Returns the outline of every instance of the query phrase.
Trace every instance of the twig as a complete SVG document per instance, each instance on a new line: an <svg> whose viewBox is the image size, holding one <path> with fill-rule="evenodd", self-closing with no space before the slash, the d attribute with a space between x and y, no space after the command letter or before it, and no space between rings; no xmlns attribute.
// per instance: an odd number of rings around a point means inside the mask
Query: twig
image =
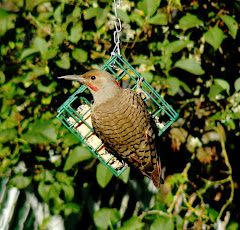
<svg viewBox="0 0 240 230"><path fill-rule="evenodd" d="M147 212L143 212L138 218L142 221L142 218L143 220L145 216L153 214L157 214L163 216L171 217L173 215L169 214L168 214L160 210L151 210Z"/></svg>

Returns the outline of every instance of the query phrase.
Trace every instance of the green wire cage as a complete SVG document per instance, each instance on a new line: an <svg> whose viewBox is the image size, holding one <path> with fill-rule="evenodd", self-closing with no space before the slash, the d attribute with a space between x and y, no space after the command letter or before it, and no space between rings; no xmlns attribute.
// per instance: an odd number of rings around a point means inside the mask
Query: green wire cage
<svg viewBox="0 0 240 230"><path fill-rule="evenodd" d="M114 155L107 153L101 141L94 133L91 123L91 95L86 86L83 85L77 90L59 107L57 117L69 131L77 137L91 152L97 158L117 177L123 173L128 166L123 162L119 161ZM159 136L178 118L178 114L147 82L143 81L141 84L141 91L149 111L159 130ZM141 78L141 76L122 56L115 54L99 69L107 71L113 75L118 82L121 81L124 88L131 88L136 91L137 87L137 80Z"/></svg>

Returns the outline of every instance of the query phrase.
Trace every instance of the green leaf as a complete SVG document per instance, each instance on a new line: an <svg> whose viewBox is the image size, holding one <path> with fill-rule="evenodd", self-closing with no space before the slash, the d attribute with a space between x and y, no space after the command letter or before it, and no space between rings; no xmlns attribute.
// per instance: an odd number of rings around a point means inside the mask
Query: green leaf
<svg viewBox="0 0 240 230"><path fill-rule="evenodd" d="M54 92L56 88L57 84L58 83L53 81L52 83L51 83L47 86L43 85L40 81L37 85L37 87L40 92L42 92L50 94Z"/></svg>
<svg viewBox="0 0 240 230"><path fill-rule="evenodd" d="M39 120L29 128L28 132L22 135L22 138L26 141L33 144L45 143L56 142L56 132L55 127L52 121L39 121Z"/></svg>
<svg viewBox="0 0 240 230"><path fill-rule="evenodd" d="M46 41L44 41L46 40L40 37L36 37L34 40L33 44L33 48L41 53L42 56L46 57L46 54L48 50L48 45Z"/></svg>
<svg viewBox="0 0 240 230"><path fill-rule="evenodd" d="M46 54L46 59L49 60L57 56L58 50L57 48L52 48L48 49L48 52Z"/></svg>
<svg viewBox="0 0 240 230"><path fill-rule="evenodd" d="M55 20L57 21L55 22L61 23L62 21L62 12L61 8L62 10L62 5L60 4L55 10L53 15Z"/></svg>
<svg viewBox="0 0 240 230"><path fill-rule="evenodd" d="M39 51L34 48L26 48L28 49L24 49L20 57L20 59L23 59L28 56L34 53L37 53Z"/></svg>
<svg viewBox="0 0 240 230"><path fill-rule="evenodd" d="M80 23L76 25L71 28L70 35L68 38L68 40L74 43L77 43L80 39L82 35L82 31L83 29L81 24Z"/></svg>
<svg viewBox="0 0 240 230"><path fill-rule="evenodd" d="M62 188L62 189L64 192L65 197L68 202L70 202L74 197L74 190L73 186L64 184L61 184Z"/></svg>
<svg viewBox="0 0 240 230"><path fill-rule="evenodd" d="M144 21L142 17L139 13L135 12L134 12L130 15L130 19L132 22L136 22L138 26L142 27L141 26L143 25Z"/></svg>
<svg viewBox="0 0 240 230"><path fill-rule="evenodd" d="M234 83L235 90L238 91L240 90L240 78L238 78Z"/></svg>
<svg viewBox="0 0 240 230"><path fill-rule="evenodd" d="M226 90L229 95L230 91L230 86L228 82L222 79L216 79L218 78L214 79L215 84L219 85L220 86L225 90Z"/></svg>
<svg viewBox="0 0 240 230"><path fill-rule="evenodd" d="M87 149L88 148L77 146L79 147L74 148L70 154L69 155L64 166L64 169L62 170L66 171L70 170L74 165L82 161L84 161L90 159L92 156L91 152Z"/></svg>
<svg viewBox="0 0 240 230"><path fill-rule="evenodd" d="M38 192L45 202L48 202L51 198L56 199L58 198L56 197L59 197L61 190L61 186L56 182L52 184L45 184L43 180L39 183L38 188Z"/></svg>
<svg viewBox="0 0 240 230"><path fill-rule="evenodd" d="M221 15L220 17L222 20L226 25L228 27L229 33L233 38L234 39L236 39L236 37L238 30L239 25L238 24L236 20L232 17L228 15Z"/></svg>
<svg viewBox="0 0 240 230"><path fill-rule="evenodd" d="M166 80L168 87L169 85L168 91L169 95L173 96L178 92L180 85L180 84L179 80L175 77L168 77Z"/></svg>
<svg viewBox="0 0 240 230"><path fill-rule="evenodd" d="M71 145L78 144L80 142L76 136L71 133L66 133L68 134L64 135L63 141L64 145L69 146L73 146Z"/></svg>
<svg viewBox="0 0 240 230"><path fill-rule="evenodd" d="M153 222L153 224L151 224L150 230L174 230L174 223L172 218L163 216L160 216L158 219Z"/></svg>
<svg viewBox="0 0 240 230"><path fill-rule="evenodd" d="M117 223L120 219L120 215L118 210L117 209L103 208L94 213L94 221L97 227L104 229L107 229L109 225L110 226L111 226Z"/></svg>
<svg viewBox="0 0 240 230"><path fill-rule="evenodd" d="M203 75L205 72L202 68L200 64L196 63L194 60L190 59L183 59L178 61L177 61L174 66L175 68L177 67L182 69L193 74L198 75Z"/></svg>
<svg viewBox="0 0 240 230"><path fill-rule="evenodd" d="M220 94L224 89L219 85L217 84L213 84L210 88L208 95L209 99L212 100L216 100L216 96Z"/></svg>
<svg viewBox="0 0 240 230"><path fill-rule="evenodd" d="M179 28L183 30L187 30L187 29L196 27L204 25L203 21L199 19L198 18L198 17L192 14L188 14L184 16L179 20Z"/></svg>
<svg viewBox="0 0 240 230"><path fill-rule="evenodd" d="M74 59L80 63L86 62L88 59L88 53L84 50L79 48L75 48L72 52L72 55Z"/></svg>
<svg viewBox="0 0 240 230"><path fill-rule="evenodd" d="M118 178L122 180L125 184L128 182L129 178L130 171L130 167L128 167Z"/></svg>
<svg viewBox="0 0 240 230"><path fill-rule="evenodd" d="M212 222L216 222L216 220L219 214L216 210L212 209L213 208L206 207L206 209L208 216L211 220Z"/></svg>
<svg viewBox="0 0 240 230"><path fill-rule="evenodd" d="M3 84L4 83L6 79L5 75L1 70L0 73L0 84Z"/></svg>
<svg viewBox="0 0 240 230"><path fill-rule="evenodd" d="M67 37L67 32L63 31L65 32L61 31L57 31L56 33L55 31L54 37L52 43L53 41L53 46L58 46L62 44L63 42Z"/></svg>
<svg viewBox="0 0 240 230"><path fill-rule="evenodd" d="M162 0L142 0L140 3L139 1L138 8L143 11L146 16L151 17L156 11L160 5L161 1Z"/></svg>
<svg viewBox="0 0 240 230"><path fill-rule="evenodd" d="M220 28L216 25L212 28L209 28L209 30L203 34L203 36L206 41L207 42L216 50L218 49L223 41L226 37L226 36Z"/></svg>
<svg viewBox="0 0 240 230"><path fill-rule="evenodd" d="M81 16L81 9L80 8L75 6L74 11L73 9L72 16L75 18L77 18Z"/></svg>
<svg viewBox="0 0 240 230"><path fill-rule="evenodd" d="M185 48L190 44L192 43L192 42L188 40L186 41L181 40L178 40L174 41L166 45L164 48L167 54L168 53L177 53L181 51L181 50Z"/></svg>
<svg viewBox="0 0 240 230"><path fill-rule="evenodd" d="M121 20L126 22L127 23L131 22L130 21L130 19L127 13L124 11L120 9L117 9L118 16L120 19Z"/></svg>
<svg viewBox="0 0 240 230"><path fill-rule="evenodd" d="M103 165L105 164L99 163L97 167L96 176L98 184L103 188L108 184L111 179L113 175L111 171L105 166Z"/></svg>
<svg viewBox="0 0 240 230"><path fill-rule="evenodd" d="M148 71L149 72L142 72L141 74L145 81L149 83L151 83L153 80L153 74L152 73Z"/></svg>
<svg viewBox="0 0 240 230"><path fill-rule="evenodd" d="M166 14L164 13L157 13L157 14L149 19L149 24L160 25L167 25L168 23L168 19Z"/></svg>
<svg viewBox="0 0 240 230"><path fill-rule="evenodd" d="M128 220L124 222L122 227L121 227L116 230L138 230L143 228L144 227L144 223L141 222L137 216L134 216L132 217Z"/></svg>
<svg viewBox="0 0 240 230"><path fill-rule="evenodd" d="M27 177L22 175L17 175L15 176L10 180L10 184L13 186L19 188L17 189L21 189L25 188L31 183L32 179L31 177Z"/></svg>
<svg viewBox="0 0 240 230"><path fill-rule="evenodd" d="M6 11L0 8L0 36L3 36L9 29L14 28L15 24L14 24L16 17L16 15L12 14L10 14Z"/></svg>
<svg viewBox="0 0 240 230"><path fill-rule="evenodd" d="M95 24L97 28L101 27L105 22L109 11L108 8L103 9L99 8L98 9L97 16L95 20Z"/></svg>
<svg viewBox="0 0 240 230"><path fill-rule="evenodd" d="M179 215L177 215L175 216L176 220L176 229L178 230L182 230L183 228L183 224L184 222L181 216Z"/></svg>
<svg viewBox="0 0 240 230"><path fill-rule="evenodd" d="M65 55L66 56L62 56L60 60L56 61L56 65L61 68L64 69L69 69L71 65L70 63L69 56Z"/></svg>
<svg viewBox="0 0 240 230"><path fill-rule="evenodd" d="M180 86L182 86L182 87L186 92L191 93L192 91L189 87L185 82L179 80Z"/></svg>
<svg viewBox="0 0 240 230"><path fill-rule="evenodd" d="M0 143L3 143L9 141L13 141L16 136L17 138L17 130L15 129L9 129L5 130L0 130Z"/></svg>
<svg viewBox="0 0 240 230"><path fill-rule="evenodd" d="M87 9L84 15L84 19L87 20L88 20L92 18L97 16L99 8L98 8L91 7Z"/></svg>
<svg viewBox="0 0 240 230"><path fill-rule="evenodd" d="M49 105L51 103L52 99L52 95L48 95L50 96L46 96L41 99L41 103L44 105Z"/></svg>
<svg viewBox="0 0 240 230"><path fill-rule="evenodd" d="M229 222L231 223L227 226L227 230L239 230L239 224L236 222Z"/></svg>

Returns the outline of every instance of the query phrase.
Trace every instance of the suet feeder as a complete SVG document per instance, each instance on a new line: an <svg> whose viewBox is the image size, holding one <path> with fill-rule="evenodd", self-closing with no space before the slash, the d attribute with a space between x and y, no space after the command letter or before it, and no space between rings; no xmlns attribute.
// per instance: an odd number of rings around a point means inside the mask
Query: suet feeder
<svg viewBox="0 0 240 230"><path fill-rule="evenodd" d="M113 155L106 152L101 141L94 133L91 123L91 103L89 98L87 99L85 95L90 95L86 86L81 85L81 87L72 94L60 107L57 112L57 117L70 132L78 138L80 142L88 148L95 157L96 157L117 177L122 174L127 167L127 165L119 160ZM178 114L158 93L153 87L144 80L141 84L142 96L143 96L149 111L159 130L159 136L178 118ZM107 71L113 75L118 82L122 80L122 84L128 88L137 89L137 80L141 78L141 76L122 56L115 52L111 57L100 69Z"/></svg>

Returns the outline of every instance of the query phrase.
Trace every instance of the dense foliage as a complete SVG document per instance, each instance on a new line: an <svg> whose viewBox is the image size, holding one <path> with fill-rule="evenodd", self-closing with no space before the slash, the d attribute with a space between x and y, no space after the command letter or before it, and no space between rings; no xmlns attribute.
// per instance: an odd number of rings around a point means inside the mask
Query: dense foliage
<svg viewBox="0 0 240 230"><path fill-rule="evenodd" d="M55 118L57 109L79 86L75 83L58 81L57 76L84 72L91 69L96 69L109 59L113 46L114 14L112 8L113 1L35 0L1 0L0 5L0 47L1 51L0 64L0 108L0 175L10 177L10 185L36 194L41 201L49 205L52 215L59 214L65 218L66 229L78 229L79 225L87 229L170 229L225 229L238 229L240 218L238 149L240 109L240 80L239 76L240 58L239 52L240 46L239 22L240 18L240 2L219 0L209 1L161 0L122 1L118 14L122 21L121 48L122 54L145 78L180 114L180 118L161 136L162 146L161 156L165 177L165 183L158 192L154 190L148 180L141 178L129 180L129 170L119 178L115 178L103 165L98 163L92 156L64 126ZM46 218L42 227L47 224Z"/></svg>

